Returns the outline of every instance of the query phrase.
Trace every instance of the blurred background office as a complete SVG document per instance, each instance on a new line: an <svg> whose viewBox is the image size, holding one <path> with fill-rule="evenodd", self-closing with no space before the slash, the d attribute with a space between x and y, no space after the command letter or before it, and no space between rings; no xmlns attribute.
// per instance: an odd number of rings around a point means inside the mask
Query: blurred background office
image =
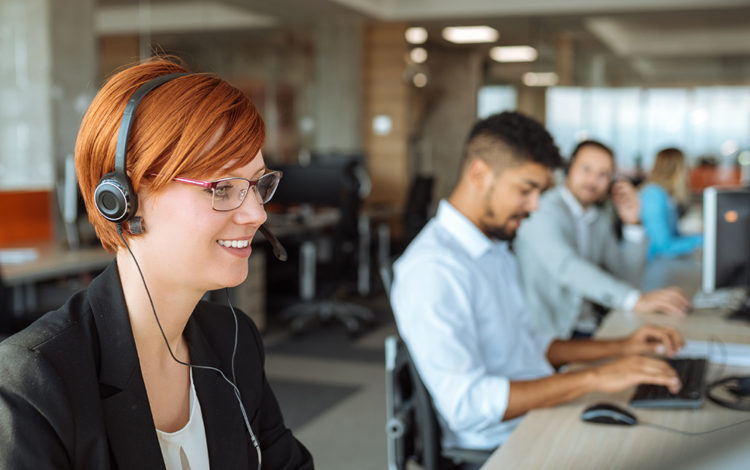
<svg viewBox="0 0 750 470"><path fill-rule="evenodd" d="M297 435L313 451L320 468L380 469L385 467L383 337L395 331L387 301L378 280L378 264L397 255L455 183L464 136L476 118L513 108L544 122L566 156L582 138L604 141L615 150L620 173L643 181L657 151L671 145L684 151L694 207L704 186L720 183L738 186L750 180L750 7L746 0L567 0L484 1L476 0L5 0L0 3L0 325L7 335L84 284L110 259L97 250L71 181L70 160L81 117L101 83L118 68L158 52L178 55L193 70L217 73L252 96L267 124L266 160L272 167L340 164L340 203L288 199L271 207L282 241L289 244L290 261L283 267L261 248L253 254L250 279L232 293L239 305L259 323L269 344L267 370ZM283 314L299 302L319 301L312 314L319 321L295 336ZM363 308L353 319L332 312L330 300ZM44 264L53 256L62 257L61 265Z"/></svg>

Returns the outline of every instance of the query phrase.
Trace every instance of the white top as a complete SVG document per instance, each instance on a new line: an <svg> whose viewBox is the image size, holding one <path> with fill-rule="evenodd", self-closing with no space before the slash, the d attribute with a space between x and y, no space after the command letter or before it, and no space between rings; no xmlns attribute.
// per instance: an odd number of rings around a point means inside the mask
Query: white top
<svg viewBox="0 0 750 470"><path fill-rule="evenodd" d="M167 470L209 470L209 464L206 435L200 405L194 385L193 380L192 367L190 373L190 393L189 420L183 428L172 433L168 433L157 429L157 436Z"/></svg>
<svg viewBox="0 0 750 470"><path fill-rule="evenodd" d="M592 205L584 209L566 186L561 186L560 193L563 200L574 215L576 225L577 243L577 251L583 258L592 259L588 249L591 228L591 224L596 220L600 212L596 206ZM580 331L593 332L597 326L597 321L590 302L585 299L575 328ZM623 236L627 241L640 242L645 236L645 231L641 225L623 224ZM621 307L624 311L631 311L640 297L640 290L633 288L625 298Z"/></svg>
<svg viewBox="0 0 750 470"><path fill-rule="evenodd" d="M399 331L410 351L422 378L434 401L442 428L444 445L480 449L491 449L505 441L521 418L501 422L508 404L510 381L535 379L550 375L554 372L545 356L553 336L532 331L520 286L516 261L506 242L491 241L471 222L444 199L440 204L436 215L415 239L394 266L394 280L391 299Z"/></svg>

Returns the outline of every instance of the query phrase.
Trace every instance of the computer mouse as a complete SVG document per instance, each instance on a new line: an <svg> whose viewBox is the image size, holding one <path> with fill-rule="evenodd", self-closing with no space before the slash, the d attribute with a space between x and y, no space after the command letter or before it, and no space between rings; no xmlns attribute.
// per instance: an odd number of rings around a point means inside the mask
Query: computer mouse
<svg viewBox="0 0 750 470"><path fill-rule="evenodd" d="M597 403L585 409L581 415L581 419L586 422L604 424L627 425L634 425L638 423L636 416L614 404L606 403Z"/></svg>

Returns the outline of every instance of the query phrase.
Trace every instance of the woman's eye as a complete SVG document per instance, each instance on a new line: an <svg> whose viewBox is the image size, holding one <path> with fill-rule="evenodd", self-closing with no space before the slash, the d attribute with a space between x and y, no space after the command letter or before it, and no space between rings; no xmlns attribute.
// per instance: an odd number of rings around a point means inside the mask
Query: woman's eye
<svg viewBox="0 0 750 470"><path fill-rule="evenodd" d="M214 193L215 197L225 198L228 197L231 192L232 188L232 184L219 184L221 185L217 185L214 189Z"/></svg>

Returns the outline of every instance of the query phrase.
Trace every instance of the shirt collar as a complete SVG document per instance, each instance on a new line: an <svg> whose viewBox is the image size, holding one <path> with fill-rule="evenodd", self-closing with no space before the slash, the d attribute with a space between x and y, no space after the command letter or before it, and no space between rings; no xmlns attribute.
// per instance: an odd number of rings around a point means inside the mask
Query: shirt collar
<svg viewBox="0 0 750 470"><path fill-rule="evenodd" d="M586 222L591 222L596 218L598 211L595 205L591 205L585 209L582 206L565 185L560 185L560 193L563 200L576 218Z"/></svg>
<svg viewBox="0 0 750 470"><path fill-rule="evenodd" d="M487 236L462 213L446 200L442 199L439 204L437 212L435 217L438 224L440 225L456 239L461 246L467 251L472 258L478 258L493 247L493 245L505 242L493 242Z"/></svg>

